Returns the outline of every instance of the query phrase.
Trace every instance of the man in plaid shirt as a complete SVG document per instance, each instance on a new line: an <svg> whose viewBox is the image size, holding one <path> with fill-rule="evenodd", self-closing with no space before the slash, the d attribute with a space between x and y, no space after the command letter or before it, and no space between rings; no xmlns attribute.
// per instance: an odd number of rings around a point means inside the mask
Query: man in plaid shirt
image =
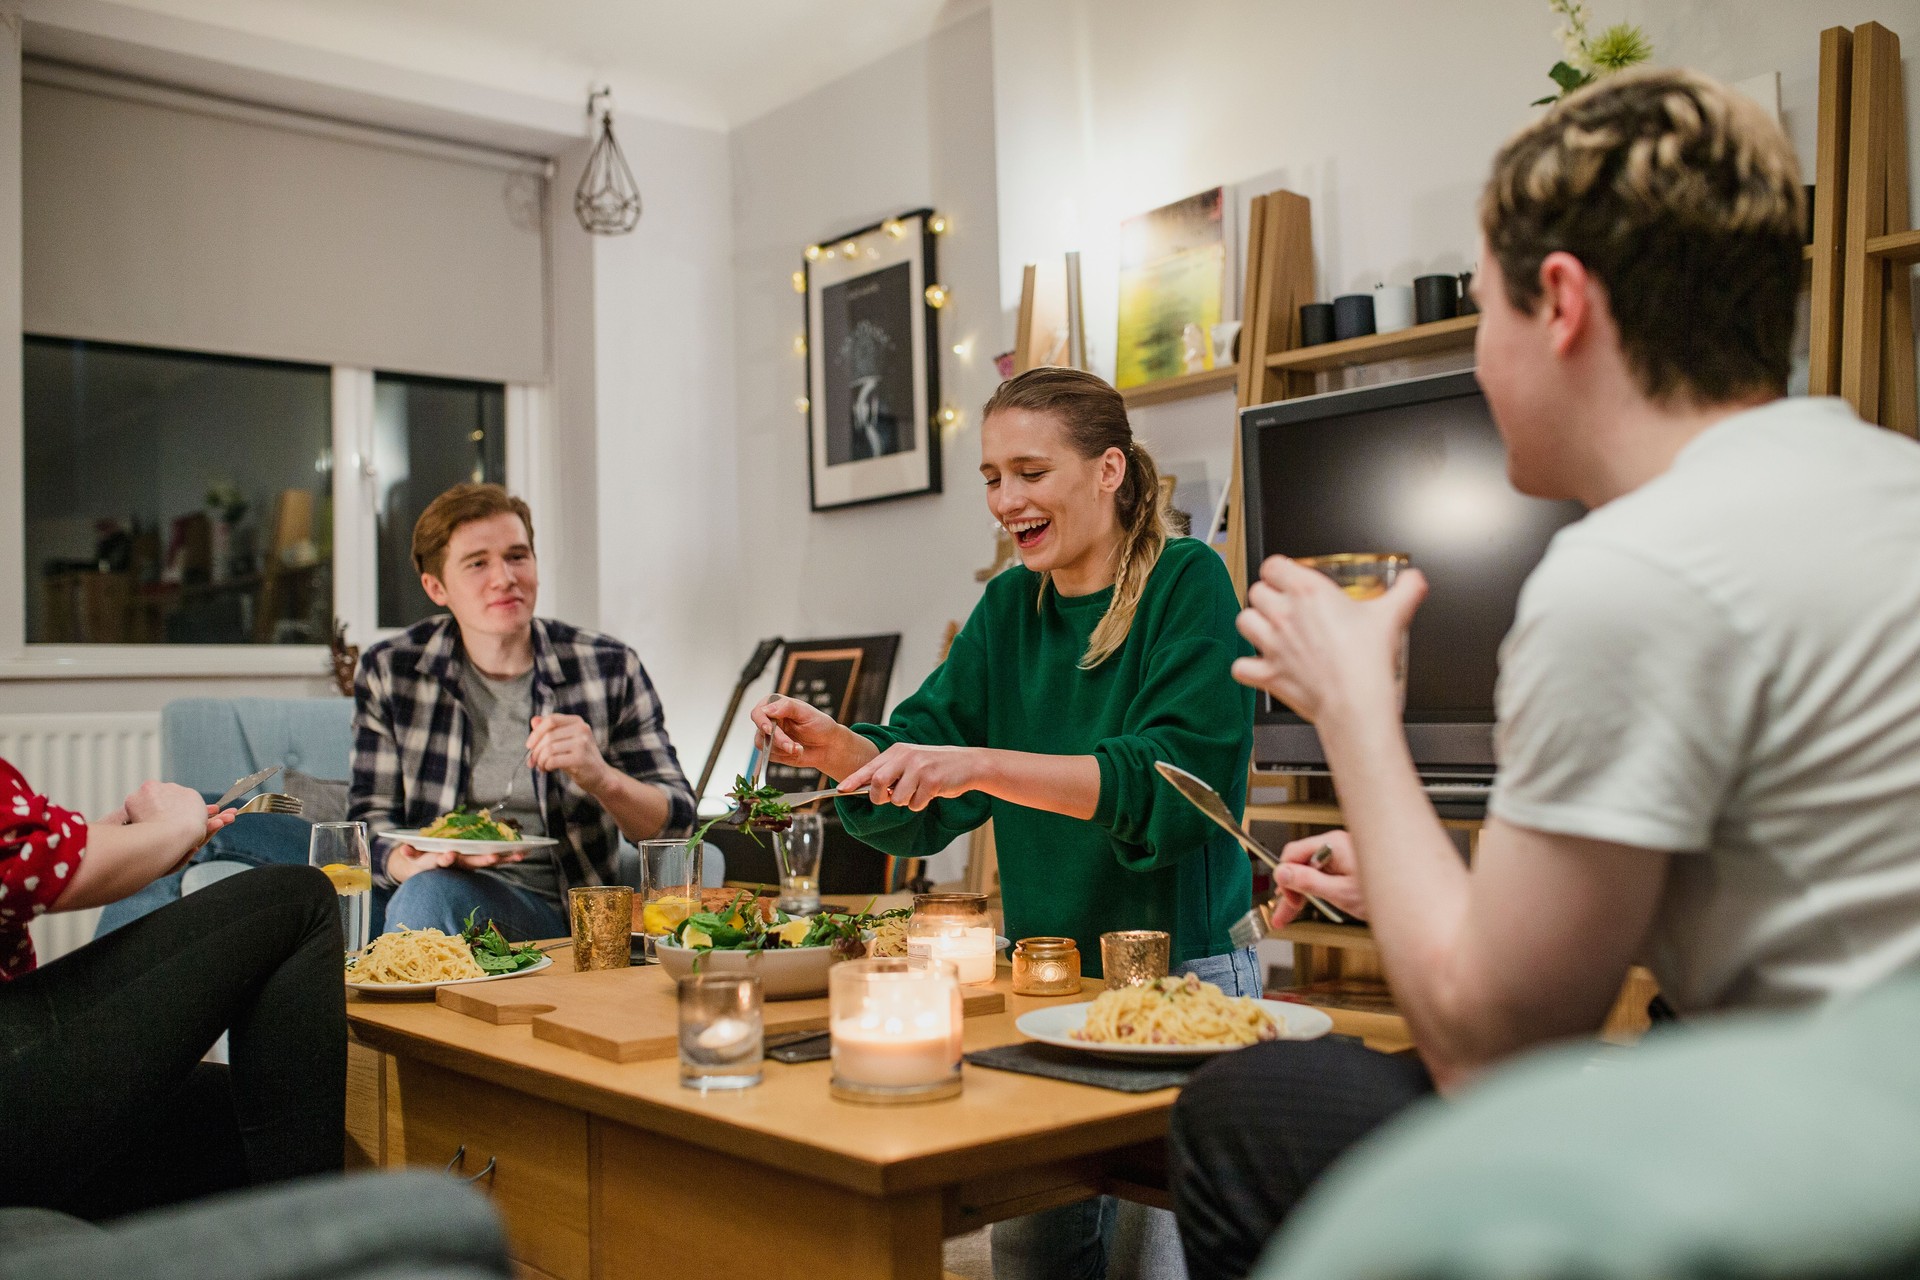
<svg viewBox="0 0 1920 1280"><path fill-rule="evenodd" d="M470 911L494 919L511 938L547 937L567 934L566 889L613 882L618 841L685 834L694 821L694 800L665 729L659 700L634 651L614 639L534 616L538 579L529 509L497 484L461 484L434 499L415 526L412 554L429 598L449 610L369 649L358 669L350 816L379 829L425 827L456 807L491 808L526 834L551 836L558 843L519 855L426 853L404 843L376 842L373 865L380 883L396 887L385 914L389 925L458 932Z"/></svg>

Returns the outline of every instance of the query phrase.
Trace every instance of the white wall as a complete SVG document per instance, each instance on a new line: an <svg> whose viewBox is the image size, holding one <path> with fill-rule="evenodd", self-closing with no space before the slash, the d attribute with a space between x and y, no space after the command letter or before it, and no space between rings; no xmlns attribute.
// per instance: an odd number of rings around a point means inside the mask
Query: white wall
<svg viewBox="0 0 1920 1280"><path fill-rule="evenodd" d="M999 300L990 20L981 11L733 132L735 329L738 369L738 496L742 575L727 685L759 636L796 638L897 631L904 636L892 686L895 699L914 689L936 664L946 623L966 618L980 592L972 574L992 559L993 529L978 476L978 410L998 383L991 356L1011 345L1012 319ZM789 285L804 246L923 205L948 215L953 229L937 242L938 275L953 297L939 315L942 399L962 410L962 420L944 439L942 493L818 514L809 512L806 423L793 404L805 391L805 373L792 341L804 326L802 300ZM732 740L720 777L744 761L745 733Z"/></svg>
<svg viewBox="0 0 1920 1280"><path fill-rule="evenodd" d="M1175 15L1148 0L1000 0L993 9L1002 300L1018 300L1020 266L1076 247L1083 251L1090 354L1097 368L1111 368L1115 320L1114 232L1121 218L1203 189L1265 173L1312 200L1322 297L1435 271L1468 270L1475 248L1474 202L1495 148L1533 113L1527 104L1552 88L1544 73L1559 56L1555 20L1543 0L1329 4L1319 0L1197 0ZM1730 81L1780 70L1786 123L1811 174L1819 30L1878 19L1905 40L1908 84L1920 83L1920 8L1868 0L1601 0L1593 6L1596 27L1627 19L1644 25L1662 62L1684 63ZM1920 175L1920 96L1909 90L1909 143ZM1230 428L1230 402L1222 396L1223 432Z"/></svg>
<svg viewBox="0 0 1920 1280"><path fill-rule="evenodd" d="M599 625L636 648L658 689L683 766L693 775L705 755L744 653L737 651L735 597L742 592L736 509L735 345L729 145L723 132L635 119L621 122L620 139L643 192L643 217L633 234L595 238L592 305L594 378L597 389L594 476L598 507ZM572 223L555 229L560 238L582 233Z"/></svg>

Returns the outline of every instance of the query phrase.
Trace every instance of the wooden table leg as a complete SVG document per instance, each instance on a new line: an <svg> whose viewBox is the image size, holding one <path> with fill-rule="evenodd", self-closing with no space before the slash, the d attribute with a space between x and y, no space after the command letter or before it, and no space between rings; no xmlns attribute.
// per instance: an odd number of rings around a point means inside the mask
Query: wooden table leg
<svg viewBox="0 0 1920 1280"><path fill-rule="evenodd" d="M940 1280L943 1233L942 1198L933 1189L879 1198L596 1118L593 1124L591 1162L592 1275L598 1280L653 1278L682 1269L689 1258L727 1257L757 1280L817 1280L826 1275L855 1280Z"/></svg>

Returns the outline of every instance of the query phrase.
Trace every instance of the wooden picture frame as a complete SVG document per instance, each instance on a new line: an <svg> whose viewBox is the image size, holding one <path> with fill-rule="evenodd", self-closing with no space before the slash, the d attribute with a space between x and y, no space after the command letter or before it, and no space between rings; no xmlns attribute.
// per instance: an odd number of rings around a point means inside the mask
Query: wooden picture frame
<svg viewBox="0 0 1920 1280"><path fill-rule="evenodd" d="M885 701L900 640L899 632L874 635L787 642L774 688L775 693L805 701L832 716L838 723L878 722L885 714ZM818 771L771 763L766 767L766 782L784 791L808 790L820 785Z"/></svg>
<svg viewBox="0 0 1920 1280"><path fill-rule="evenodd" d="M920 209L839 235L810 248L804 265L810 505L817 512L941 491L940 409L937 308L928 302L928 288L938 283L930 209Z"/></svg>

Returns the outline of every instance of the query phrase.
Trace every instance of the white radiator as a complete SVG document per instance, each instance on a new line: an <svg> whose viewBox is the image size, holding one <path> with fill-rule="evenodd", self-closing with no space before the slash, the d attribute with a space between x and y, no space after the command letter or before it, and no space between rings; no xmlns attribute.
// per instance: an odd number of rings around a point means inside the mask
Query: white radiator
<svg viewBox="0 0 1920 1280"><path fill-rule="evenodd" d="M160 777L159 712L137 714L87 713L0 716L0 756L19 769L33 789L59 805L93 817L113 810L144 780ZM30 927L39 960L43 964L90 941L100 912L93 910L44 915Z"/></svg>

